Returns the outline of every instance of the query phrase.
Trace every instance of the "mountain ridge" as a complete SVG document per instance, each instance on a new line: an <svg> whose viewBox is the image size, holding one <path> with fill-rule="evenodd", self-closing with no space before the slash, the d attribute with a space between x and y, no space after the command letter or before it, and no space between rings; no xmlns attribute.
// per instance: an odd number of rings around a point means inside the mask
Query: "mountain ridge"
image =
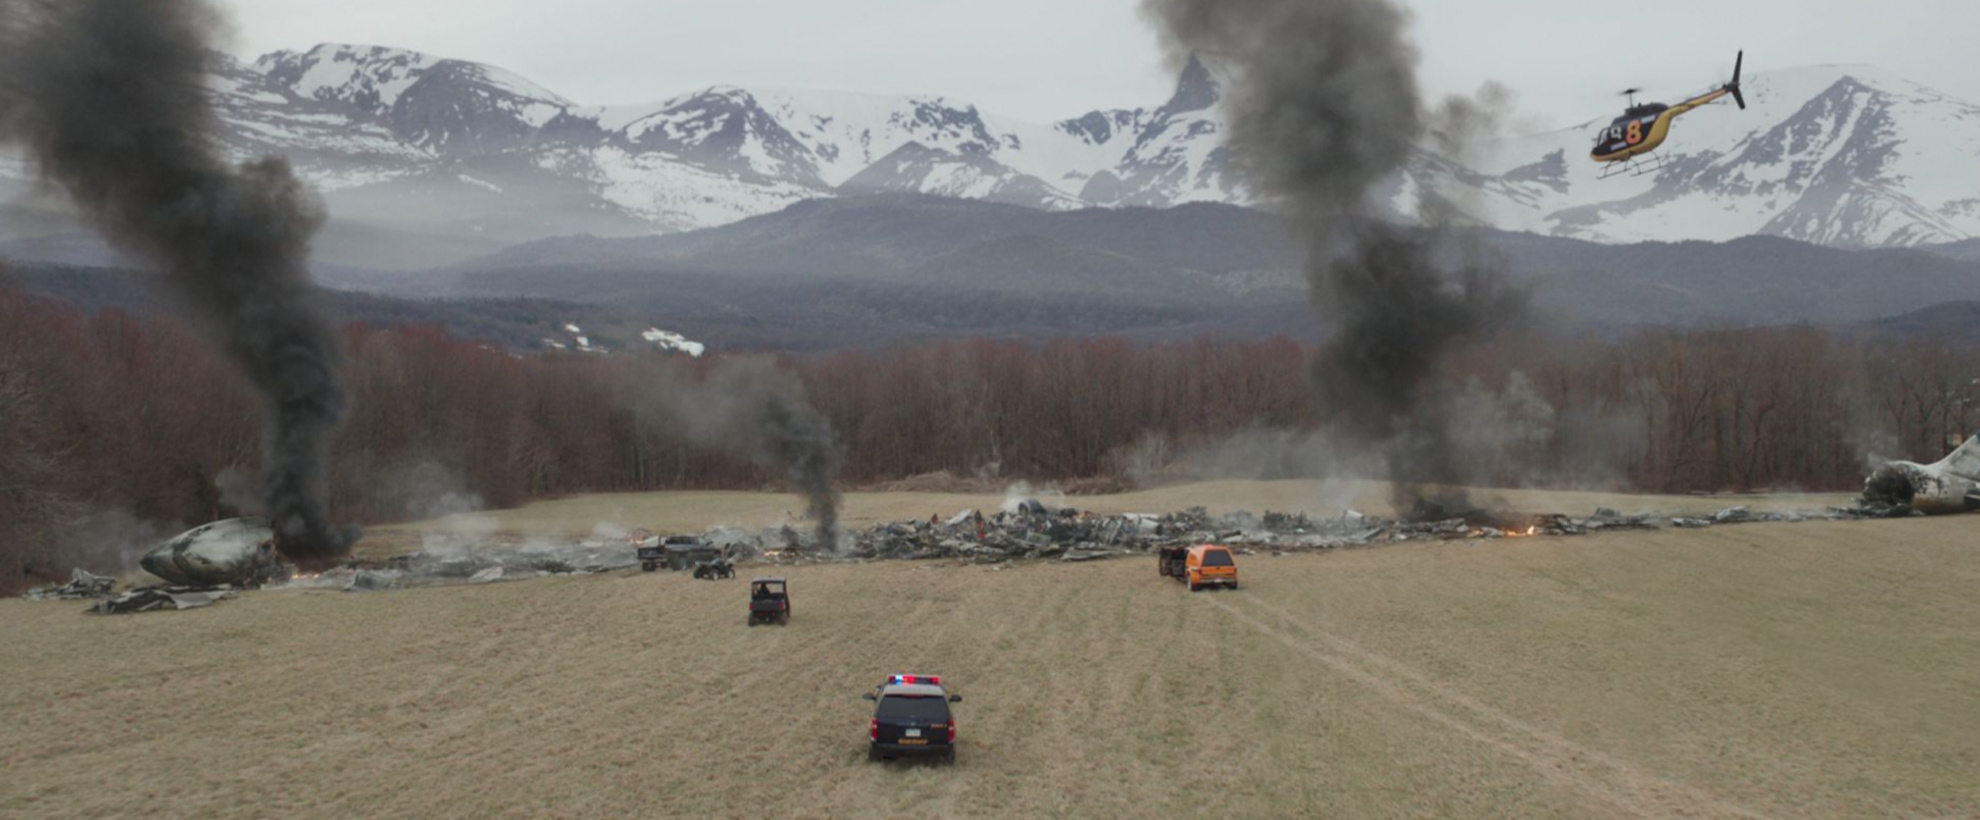
<svg viewBox="0 0 1980 820"><path fill-rule="evenodd" d="M998 203L895 194L803 202L779 212L689 233L633 238L562 237L525 244L421 279L459 295L532 297L647 307L697 337L721 342L783 324L793 328L781 341L859 338L868 328L927 334L1021 332L1002 323L1013 316L1058 317L1050 327L1166 337L1287 335L1313 341L1325 332L1311 310L1303 269L1305 244L1279 216L1238 206L1202 202L1168 209L1132 208L1049 212ZM1634 327L1741 327L1806 323L1831 325L1864 322L1950 301L1980 299L1980 261L1913 248L1847 250L1770 236L1613 245L1487 228L1474 232L1486 253L1471 260L1498 266L1533 295L1534 322L1607 335ZM1450 251L1471 251L1469 238L1453 236ZM948 324L928 327L924 316L937 310ZM840 325L818 319L827 315L858 316ZM1090 320L1061 314L1087 310Z"/></svg>
<svg viewBox="0 0 1980 820"><path fill-rule="evenodd" d="M777 211L799 201L881 193L923 193L981 199L1046 210L1175 206L1195 202L1259 205L1224 143L1221 70L1193 57L1183 65L1171 98L1153 107L1097 110L1049 124L1009 120L950 97L714 86L631 106L584 106L499 67L381 46L322 44L305 51L277 51L248 62L216 53L211 84L230 157L283 154L324 194L334 220L318 256L342 265L406 269L453 263L525 241L560 235L630 236L707 228ZM1679 120L1657 174L1600 181L1585 153L1591 125L1486 141L1461 160L1422 151L1377 193L1379 207L1409 217L1421 191L1432 190L1487 227L1611 243L1774 234L1844 248L1955 244L1980 234L1980 107L1863 65L1754 71L1747 80L1752 111L1712 106ZM25 178L20 163L0 161L0 190Z"/></svg>

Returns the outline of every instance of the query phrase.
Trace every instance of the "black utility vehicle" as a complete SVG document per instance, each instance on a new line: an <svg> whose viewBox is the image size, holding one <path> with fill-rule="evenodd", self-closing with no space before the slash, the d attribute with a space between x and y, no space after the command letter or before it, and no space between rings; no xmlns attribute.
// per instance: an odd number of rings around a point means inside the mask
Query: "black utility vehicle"
<svg viewBox="0 0 1980 820"><path fill-rule="evenodd" d="M748 625L752 627L759 624L788 624L790 616L790 604L784 579L780 577L766 577L751 580Z"/></svg>
<svg viewBox="0 0 1980 820"><path fill-rule="evenodd" d="M962 696L950 694L943 688L939 676L893 674L873 692L865 693L863 698L877 702L869 730L868 760L907 757L932 757L948 763L954 763L957 727L948 704L962 702Z"/></svg>

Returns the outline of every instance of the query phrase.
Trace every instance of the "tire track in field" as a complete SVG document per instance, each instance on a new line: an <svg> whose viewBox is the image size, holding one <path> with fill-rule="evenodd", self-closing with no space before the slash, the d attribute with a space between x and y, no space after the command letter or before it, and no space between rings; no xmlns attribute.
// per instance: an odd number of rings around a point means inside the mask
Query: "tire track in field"
<svg viewBox="0 0 1980 820"><path fill-rule="evenodd" d="M1407 710L1523 762L1549 783L1596 797L1629 814L1644 817L1728 816L1767 820L1767 816L1725 800L1703 790L1658 775L1515 718L1392 659L1297 618L1283 608L1242 590L1237 596L1259 615L1280 622L1276 625L1215 596L1211 602L1247 626L1276 639Z"/></svg>

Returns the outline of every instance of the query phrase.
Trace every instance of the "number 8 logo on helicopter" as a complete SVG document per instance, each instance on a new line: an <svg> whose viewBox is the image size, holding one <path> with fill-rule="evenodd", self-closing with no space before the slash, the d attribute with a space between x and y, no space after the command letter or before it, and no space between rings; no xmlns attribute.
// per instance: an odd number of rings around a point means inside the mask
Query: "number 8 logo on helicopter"
<svg viewBox="0 0 1980 820"><path fill-rule="evenodd" d="M1643 122L1640 120L1632 120L1627 124L1626 131L1626 141L1628 145L1633 146L1641 143L1643 139Z"/></svg>

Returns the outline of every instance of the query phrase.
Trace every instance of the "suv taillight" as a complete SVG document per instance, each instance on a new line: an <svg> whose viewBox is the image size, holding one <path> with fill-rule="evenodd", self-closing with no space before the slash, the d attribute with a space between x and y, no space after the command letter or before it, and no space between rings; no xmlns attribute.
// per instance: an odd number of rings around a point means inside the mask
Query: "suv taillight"
<svg viewBox="0 0 1980 820"><path fill-rule="evenodd" d="M871 720L870 725L869 734L870 740L877 742L878 736L878 722L877 717Z"/></svg>
<svg viewBox="0 0 1980 820"><path fill-rule="evenodd" d="M956 723L952 717L947 726L947 739L949 743L954 743L957 735Z"/></svg>

